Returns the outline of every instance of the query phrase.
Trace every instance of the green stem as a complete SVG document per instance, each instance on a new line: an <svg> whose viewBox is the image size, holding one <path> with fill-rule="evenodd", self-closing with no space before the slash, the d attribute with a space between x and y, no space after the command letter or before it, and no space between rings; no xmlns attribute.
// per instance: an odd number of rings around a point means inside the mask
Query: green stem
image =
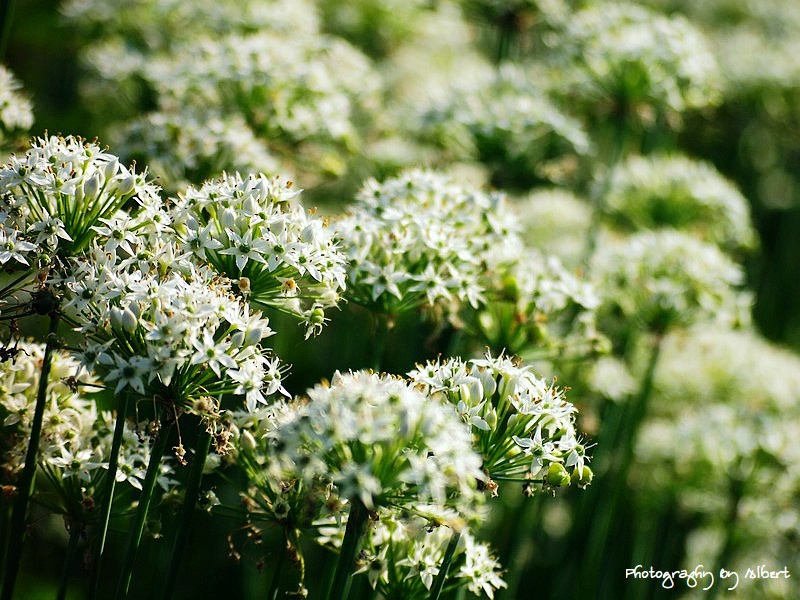
<svg viewBox="0 0 800 600"><path fill-rule="evenodd" d="M11 30L11 25L13 21L15 2L14 0L0 0L0 60L4 59L7 46Z"/></svg>
<svg viewBox="0 0 800 600"><path fill-rule="evenodd" d="M11 600L22 556L24 538L27 528L27 514L30 498L33 492L38 453L45 407L47 403L47 391L52 363L52 355L56 345L58 327L60 319L58 312L50 315L50 326L44 353L30 435L23 471L16 491L17 495L14 502L7 551L5 559L5 576L2 589L2 600Z"/></svg>
<svg viewBox="0 0 800 600"><path fill-rule="evenodd" d="M606 171L600 185L595 188L591 196L591 201L593 208L592 214L583 254L583 264L588 264L593 256L597 243L604 212L606 210L605 200L611 185L615 168L623 156L627 138L627 120L623 116L615 127L614 140L609 159L605 166Z"/></svg>
<svg viewBox="0 0 800 600"><path fill-rule="evenodd" d="M137 508L131 528L125 557L115 598L127 598L133 572L135 561L141 541L155 486L160 470L162 458L165 452L171 427L160 431L151 449L151 453Z"/></svg>
<svg viewBox="0 0 800 600"><path fill-rule="evenodd" d="M280 585L283 579L284 565L289 548L288 547L288 539L284 539L284 544L279 553L274 568L274 572L270 584L266 598L269 600L276 600L280 589Z"/></svg>
<svg viewBox="0 0 800 600"><path fill-rule="evenodd" d="M591 511L591 527L587 547L587 552L582 570L586 583L600 581L603 559L607 556L606 549L615 527L621 523L620 506L627 491L627 477L633 458L638 431L646 415L650 397L652 393L655 372L662 345L663 336L659 334L655 339L638 394L633 400L630 406L615 408L626 413L619 419L614 420L620 427L609 435L602 438L606 454L613 451L619 458L609 463L604 485L597 486L592 496L598 500L598 505L589 507Z"/></svg>
<svg viewBox="0 0 800 600"><path fill-rule="evenodd" d="M737 476L731 476L729 479L729 504L725 532L725 539L722 547L716 559L716 567L713 573L718 573L723 569L729 568L736 549L736 537L739 520L738 516L740 506L745 490L745 479ZM714 588L722 588L722 586L714 586L711 591L710 598L712 600L717 597L719 591Z"/></svg>
<svg viewBox="0 0 800 600"><path fill-rule="evenodd" d="M343 600L346 596L346 592L351 575L355 569L355 562L361 538L366 530L368 515L368 511L360 499L352 497L351 505L343 541L333 579L327 595L327 600Z"/></svg>
<svg viewBox="0 0 800 600"><path fill-rule="evenodd" d="M386 314L379 313L374 315L374 334L372 346L372 353L370 363L371 368L379 373L383 365L386 343L389 331L393 322L393 316Z"/></svg>
<svg viewBox="0 0 800 600"><path fill-rule="evenodd" d="M69 531L69 535L67 551L63 567L59 589L58 591L57 600L65 600L69 582L69 574L77 552L77 548L81 533L81 527L77 521L70 520Z"/></svg>
<svg viewBox="0 0 800 600"><path fill-rule="evenodd" d="M101 565L105 547L113 501L119 457L125 425L126 415L130 402L129 394L123 394L118 411L113 435L108 468L101 495L102 505L100 516L100 527L95 545L94 555L92 565L92 573L88 599L93 600L98 597L100 581Z"/></svg>
<svg viewBox="0 0 800 600"><path fill-rule="evenodd" d="M443 588L457 547L461 537L461 531L454 531L452 533L437 575L432 584L429 596L430 600L439 600Z"/></svg>
<svg viewBox="0 0 800 600"><path fill-rule="evenodd" d="M194 458L188 480L178 528L172 549L169 564L167 578L163 588L162 599L167 600L172 599L180 564L185 548L192 516L197 503L204 468L211 444L211 435L205 428L201 427L201 431L197 440Z"/></svg>

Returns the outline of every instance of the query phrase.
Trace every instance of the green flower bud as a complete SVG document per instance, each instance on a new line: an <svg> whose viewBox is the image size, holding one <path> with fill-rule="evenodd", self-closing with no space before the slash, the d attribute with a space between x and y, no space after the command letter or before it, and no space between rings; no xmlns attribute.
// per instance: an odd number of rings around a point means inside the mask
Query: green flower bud
<svg viewBox="0 0 800 600"><path fill-rule="evenodd" d="M547 483L554 487L565 487L569 485L571 480L570 476L565 467L560 463L552 463L548 469L546 479Z"/></svg>
<svg viewBox="0 0 800 600"><path fill-rule="evenodd" d="M580 468L576 468L573 472L572 479L572 483L583 489L587 487L592 481L594 476L592 471L590 467L585 465Z"/></svg>

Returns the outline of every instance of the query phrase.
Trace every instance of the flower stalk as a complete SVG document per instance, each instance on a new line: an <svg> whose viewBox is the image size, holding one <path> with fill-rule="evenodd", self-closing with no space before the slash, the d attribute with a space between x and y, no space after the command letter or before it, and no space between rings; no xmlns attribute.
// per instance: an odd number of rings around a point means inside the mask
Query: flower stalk
<svg viewBox="0 0 800 600"><path fill-rule="evenodd" d="M429 596L430 600L438 600L442 592L453 558L461 537L461 531L453 531L445 551L445 553L437 575L432 584Z"/></svg>
<svg viewBox="0 0 800 600"><path fill-rule="evenodd" d="M102 561L111 513L116 482L116 474L119 462L119 455L124 431L126 416L130 402L129 394L123 394L121 403L118 410L109 458L108 470L102 492L102 508L100 514L100 527L95 545L94 558L92 565L92 574L88 598L90 600L98 599Z"/></svg>
<svg viewBox="0 0 800 600"><path fill-rule="evenodd" d="M42 429L44 412L47 401L47 391L60 316L55 310L50 315L50 325L41 370L36 402L24 467L17 489L17 495L14 502L5 565L5 577L3 581L2 600L11 600L21 560L25 532L27 528L27 515L30 497L33 491L39 445Z"/></svg>
<svg viewBox="0 0 800 600"><path fill-rule="evenodd" d="M192 516L197 503L204 468L211 443L211 435L206 428L202 427L196 445L194 458L188 480L178 528L171 552L168 571L162 594L162 600L168 600L173 597L176 582L180 564L185 548Z"/></svg>
<svg viewBox="0 0 800 600"><path fill-rule="evenodd" d="M141 492L138 505L130 531L127 549L120 578L115 597L119 599L127 598L132 577L135 561L141 541L155 486L160 470L162 458L166 449L171 426L160 431L151 450L151 454Z"/></svg>
<svg viewBox="0 0 800 600"><path fill-rule="evenodd" d="M347 597L351 576L355 569L355 562L360 541L366 529L369 513L366 507L358 497L353 497L346 527L344 538L332 582L327 595L327 600L341 600Z"/></svg>

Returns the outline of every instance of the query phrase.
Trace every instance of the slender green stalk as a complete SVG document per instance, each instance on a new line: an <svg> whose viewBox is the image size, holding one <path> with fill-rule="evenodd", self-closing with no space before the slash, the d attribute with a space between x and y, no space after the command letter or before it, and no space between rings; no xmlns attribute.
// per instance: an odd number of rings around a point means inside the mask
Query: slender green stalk
<svg viewBox="0 0 800 600"><path fill-rule="evenodd" d="M70 571L77 553L77 549L82 529L80 525L75 521L71 521L69 534L67 551L62 571L60 584L57 597L57 600L65 600L68 588Z"/></svg>
<svg viewBox="0 0 800 600"><path fill-rule="evenodd" d="M163 600L170 600L173 596L174 590L181 561L185 548L192 517L197 503L204 467L211 443L211 434L202 426L197 440L194 458L188 480L179 522L171 553L168 569L167 578L164 585L162 596Z"/></svg>
<svg viewBox="0 0 800 600"><path fill-rule="evenodd" d="M721 569L729 568L736 549L736 537L739 524L739 512L741 501L744 495L746 482L744 478L735 475L729 476L729 501L728 512L726 522L725 539L717 557L714 572L719 573ZM721 585L712 587L710 597L712 600L717 597L719 592L716 588L722 589Z"/></svg>
<svg viewBox="0 0 800 600"><path fill-rule="evenodd" d="M119 456L130 399L128 395L124 394L118 409L108 467L102 493L102 506L100 516L100 527L95 544L94 559L92 565L92 573L88 599L93 600L97 598L100 584L101 565L109 524L113 500Z"/></svg>
<svg viewBox="0 0 800 600"><path fill-rule="evenodd" d="M0 0L0 60L4 60L13 20L15 5L15 0Z"/></svg>
<svg viewBox="0 0 800 600"><path fill-rule="evenodd" d="M346 591L351 575L355 569L355 561L361 539L366 529L369 512L359 498L352 498L349 514L344 537L333 579L328 591L327 600L343 600L346 596Z"/></svg>
<svg viewBox="0 0 800 600"><path fill-rule="evenodd" d="M379 313L373 313L374 317L374 334L373 338L370 365L372 369L379 372L382 368L388 334L393 317L390 315Z"/></svg>
<svg viewBox="0 0 800 600"><path fill-rule="evenodd" d="M278 554L270 584L266 598L269 600L275 600L278 596L283 578L284 570L284 564L286 560L286 556L289 550L288 546L289 542L285 538L285 543Z"/></svg>
<svg viewBox="0 0 800 600"><path fill-rule="evenodd" d="M155 486L160 470L162 458L166 449L171 426L164 430L160 431L151 450L150 457L137 508L130 531L126 553L115 598L127 598L136 558L141 541Z"/></svg>
<svg viewBox="0 0 800 600"><path fill-rule="evenodd" d="M620 524L620 508L627 489L627 477L633 458L638 431L646 414L652 392L655 372L662 345L663 335L658 335L655 339L638 394L630 406L616 408L625 412L620 421L621 427L612 433L613 437L604 438L607 452L613 450L620 458L609 464L604 484L593 490L593 497L597 499L597 505L589 507L591 511L591 528L587 545L587 552L582 570L585 583L601 581L602 560L607 556L605 551L615 527Z"/></svg>
<svg viewBox="0 0 800 600"><path fill-rule="evenodd" d="M621 115L620 122L616 124L613 144L609 158L605 166L606 171L600 185L595 188L591 196L593 210L583 254L583 263L588 264L595 251L606 202L606 197L610 188L614 170L624 154L627 138L627 120Z"/></svg>
<svg viewBox="0 0 800 600"><path fill-rule="evenodd" d="M52 364L52 355L56 345L60 315L56 312L50 315L50 326L45 348L30 435L23 471L17 486L12 515L4 570L5 574L1 596L2 600L11 600L21 560L25 533L27 528L27 515L30 498L33 492L39 445L43 423L44 410L47 402L48 382Z"/></svg>
<svg viewBox="0 0 800 600"><path fill-rule="evenodd" d="M432 584L429 596L430 600L439 600L443 588L457 547L461 537L461 531L453 531L447 547L437 575Z"/></svg>

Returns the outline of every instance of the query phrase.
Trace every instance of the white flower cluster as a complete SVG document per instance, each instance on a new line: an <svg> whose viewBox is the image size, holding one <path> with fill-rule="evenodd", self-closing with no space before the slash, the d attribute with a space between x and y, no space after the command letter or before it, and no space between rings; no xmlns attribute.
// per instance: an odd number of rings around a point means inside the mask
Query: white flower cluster
<svg viewBox="0 0 800 600"><path fill-rule="evenodd" d="M115 140L121 149L145 148L163 143L164 131L140 126L143 120L152 119L187 125L185 111L195 117L221 121L237 139L228 138L217 150L233 151L248 137L257 138L268 155L275 155L288 164L292 172L307 174L306 180L340 175L346 168L348 158L361 147L361 126L370 120L362 118L376 109L380 82L367 58L344 40L321 32L315 3L306 1L273 0L266 2L176 2L172 0L145 0L111 12L93 0L75 0L66 8L74 24L98 40L84 49L84 58L96 75L83 86L89 103L101 106L113 96L115 105L107 108L123 123L135 121L130 129L118 128L123 137ZM240 156L214 156L222 162L191 183L243 166ZM173 155L160 158L180 174L181 147ZM180 182L164 179L165 188L176 189ZM173 174L155 170L163 178ZM251 131L244 134L241 124Z"/></svg>
<svg viewBox="0 0 800 600"><path fill-rule="evenodd" d="M114 422L108 413L99 412L95 400L82 393L84 389L97 384L91 376L76 377L80 370L80 364L64 352L57 351L53 354L37 462L48 483L41 490L40 501L60 512L69 513L71 506L79 505L94 494L108 463ZM11 442L11 447L4 449L0 476L4 483L13 483L24 464L38 388L44 351L43 345L29 342L15 342L16 355L12 359L0 362L0 413L4 443ZM133 488L140 489L149 457L149 447L139 441L134 431L128 427L125 433L116 478L119 482L127 481ZM169 464L165 462L159 482L165 487L171 484Z"/></svg>
<svg viewBox="0 0 800 600"><path fill-rule="evenodd" d="M639 233L599 249L593 260L593 273L597 288L603 296L603 310L627 320L633 319L637 324L651 330L662 332L674 325L686 325L702 320L716 320L732 322L745 318L742 310L748 298L736 289L743 283L743 270L715 246L675 230L665 229Z"/></svg>
<svg viewBox="0 0 800 600"><path fill-rule="evenodd" d="M201 31L219 35L235 31L254 31L269 29L273 31L314 33L319 26L313 2L308 0L238 0L234 2L214 0L196 0L189 3L178 0L141 0L123 5L112 7L102 0L65 0L60 11L75 25L101 32L103 37L122 36L149 51L163 50L182 40L196 36Z"/></svg>
<svg viewBox="0 0 800 600"><path fill-rule="evenodd" d="M360 371L346 374L336 373L330 385L319 385L309 390L307 402L297 402L277 427L266 434L271 441L272 454L268 463L278 480L301 479L310 487L320 480L332 482L341 499L358 499L369 509L380 507L408 507L427 502L454 507L463 518L473 518L480 498L475 486L483 477L480 468L480 457L473 451L469 432L450 409L425 397L402 379Z"/></svg>
<svg viewBox="0 0 800 600"><path fill-rule="evenodd" d="M213 407L209 408L207 398L230 394L244 397L247 408L251 411L275 392L285 393L281 385L282 368L277 357L268 357L260 346L261 340L273 334L268 321L231 293L228 285L208 270L193 266L170 241L154 248L146 236L137 236L132 229L123 233L119 242L110 236L104 247L94 244L86 260L74 260L71 276L64 282L68 290L64 308L75 312L80 330L90 342L82 351L82 361L118 393L125 390L142 396L159 397L182 409L213 417Z"/></svg>
<svg viewBox="0 0 800 600"><path fill-rule="evenodd" d="M410 37L435 7L426 0L328 0L318 3L321 17L327 31L337 34L367 51L372 56L380 57L392 52L400 44Z"/></svg>
<svg viewBox="0 0 800 600"><path fill-rule="evenodd" d="M800 50L800 42L795 34L800 23L800 6L778 0L765 0L743 3L736 0L648 0L655 8L677 11L702 27L708 36L724 76L727 97L742 97L760 88L769 87L788 89L795 86L800 79L800 69L794 58Z"/></svg>
<svg viewBox="0 0 800 600"><path fill-rule="evenodd" d="M716 102L720 89L719 68L704 35L682 16L665 16L629 2L596 2L572 16L568 21L564 44L571 47L575 60L575 84L580 93L590 99L601 98L635 107L642 105L681 113L687 109L705 106Z"/></svg>
<svg viewBox="0 0 800 600"><path fill-rule="evenodd" d="M343 42L318 36L301 36L279 37L271 32L194 40L171 55L154 61L149 68L150 79L160 97L161 105L166 108L176 104L183 106L226 105L238 107L257 133L267 136L282 136L287 142L296 143L305 139L327 139L333 141L343 141L354 136L355 132L351 121L358 97L369 97L370 83L373 79L368 62L361 54Z"/></svg>
<svg viewBox="0 0 800 600"><path fill-rule="evenodd" d="M642 498L644 502L669 502L675 497L684 512L702 516L702 531L723 535L732 526L745 547L759 547L760 562L773 558L776 562L793 553L800 526L800 513L796 500L800 477L796 424L800 415L797 402L800 392L800 360L795 354L764 341L752 330L735 331L705 327L667 336L655 380L659 401L653 416L645 425L637 445L637 479L643 485ZM738 495L735 523L724 517L730 514L732 494Z"/></svg>
<svg viewBox="0 0 800 600"><path fill-rule="evenodd" d="M264 141L256 137L241 115L225 115L213 110L196 110L189 109L176 112L152 112L125 124L122 128L110 134L112 139L118 140L115 147L121 155L145 160L151 173L155 175L168 192L174 192L190 183L203 181L224 172L282 172L279 161L271 152Z"/></svg>
<svg viewBox="0 0 800 600"><path fill-rule="evenodd" d="M48 266L56 255L61 258L75 255L88 247L100 219L110 217L129 202L151 202L158 194L157 188L147 182L145 176L121 164L118 158L94 143L71 137L52 137L36 139L23 157L11 156L8 163L0 168L0 265L16 269L38 269Z"/></svg>
<svg viewBox="0 0 800 600"><path fill-rule="evenodd" d="M324 309L335 306L345 286L346 258L338 249L330 231L322 219L309 216L295 200L300 193L290 182L280 177L269 178L262 174L242 177L238 173L207 182L199 188L190 187L176 199L171 214L179 245L200 261L207 261L218 273L234 280L245 297L257 305L274 307L301 318L307 327L307 336L320 331L324 323Z"/></svg>
<svg viewBox="0 0 800 600"><path fill-rule="evenodd" d="M33 115L31 102L20 91L22 86L13 74L4 66L0 64L0 143L6 144L7 136L12 137L16 132L29 130L33 123Z"/></svg>
<svg viewBox="0 0 800 600"><path fill-rule="evenodd" d="M529 495L545 487L552 489L573 483L583 486L591 482L592 474L587 465L586 447L579 441L575 428L576 407L566 400L564 390L535 376L527 366L518 366L506 356L493 357L488 354L483 358L464 362L459 358L431 361L409 373L409 377L430 397L453 405L457 414L471 428L474 446L484 460L482 466L489 479L488 486L493 494L497 493L497 482L515 481L523 484L523 491Z"/></svg>
<svg viewBox="0 0 800 600"><path fill-rule="evenodd" d="M590 281L582 279L567 270L556 256L546 256L539 251L525 248L502 274L502 280L495 284L501 293L500 297L487 304L486 309L478 315L479 325L491 347L519 348L532 345L563 350L569 349L577 354L592 353L602 342L602 335L597 331L596 310L600 304L599 293ZM513 319L505 318L503 299L513 305ZM492 331L498 336L496 340L492 335Z"/></svg>
<svg viewBox="0 0 800 600"><path fill-rule="evenodd" d="M362 188L357 205L334 224L343 249L350 260L347 297L353 301L393 315L423 305L446 304L467 304L477 308L484 298L486 272L513 258L521 245L512 214L507 210L502 195L485 193L456 184L447 176L433 172L414 169L380 183L372 179Z"/></svg>
<svg viewBox="0 0 800 600"><path fill-rule="evenodd" d="M558 179L563 172L559 165L566 159L589 152L590 141L579 122L563 113L548 97L545 90L531 82L527 72L512 65L504 65L493 78L482 79L471 89L449 94L443 104L436 104L422 116L422 129L437 138L447 147L458 150L459 146L466 147L467 156L477 158L492 169L495 178L507 177L510 169L544 180Z"/></svg>
<svg viewBox="0 0 800 600"><path fill-rule="evenodd" d="M700 239L716 244L724 249L733 250L753 247L756 237L751 222L747 201L731 182L727 180L709 164L696 161L682 155L657 155L649 157L631 156L614 170L605 200L605 206L612 220L633 230L668 228L688 231Z"/></svg>
<svg viewBox="0 0 800 600"><path fill-rule="evenodd" d="M432 584L439 572L446 548L454 532L448 527L433 525L430 519L421 516L401 517L394 511L385 511L370 529L362 550L360 572L365 572L373 588L386 598L399 597L409 600L429 598ZM501 574L501 568L487 544L478 541L465 529L460 532L460 538L448 573L449 581L462 585L477 596L485 596L492 599L496 591L506 587Z"/></svg>
<svg viewBox="0 0 800 600"><path fill-rule="evenodd" d="M522 228L521 234L526 246L559 258L564 265L574 268L580 265L585 253L585 238L591 228L592 214L591 206L586 200L563 188L540 188L533 191L523 199L514 205Z"/></svg>

